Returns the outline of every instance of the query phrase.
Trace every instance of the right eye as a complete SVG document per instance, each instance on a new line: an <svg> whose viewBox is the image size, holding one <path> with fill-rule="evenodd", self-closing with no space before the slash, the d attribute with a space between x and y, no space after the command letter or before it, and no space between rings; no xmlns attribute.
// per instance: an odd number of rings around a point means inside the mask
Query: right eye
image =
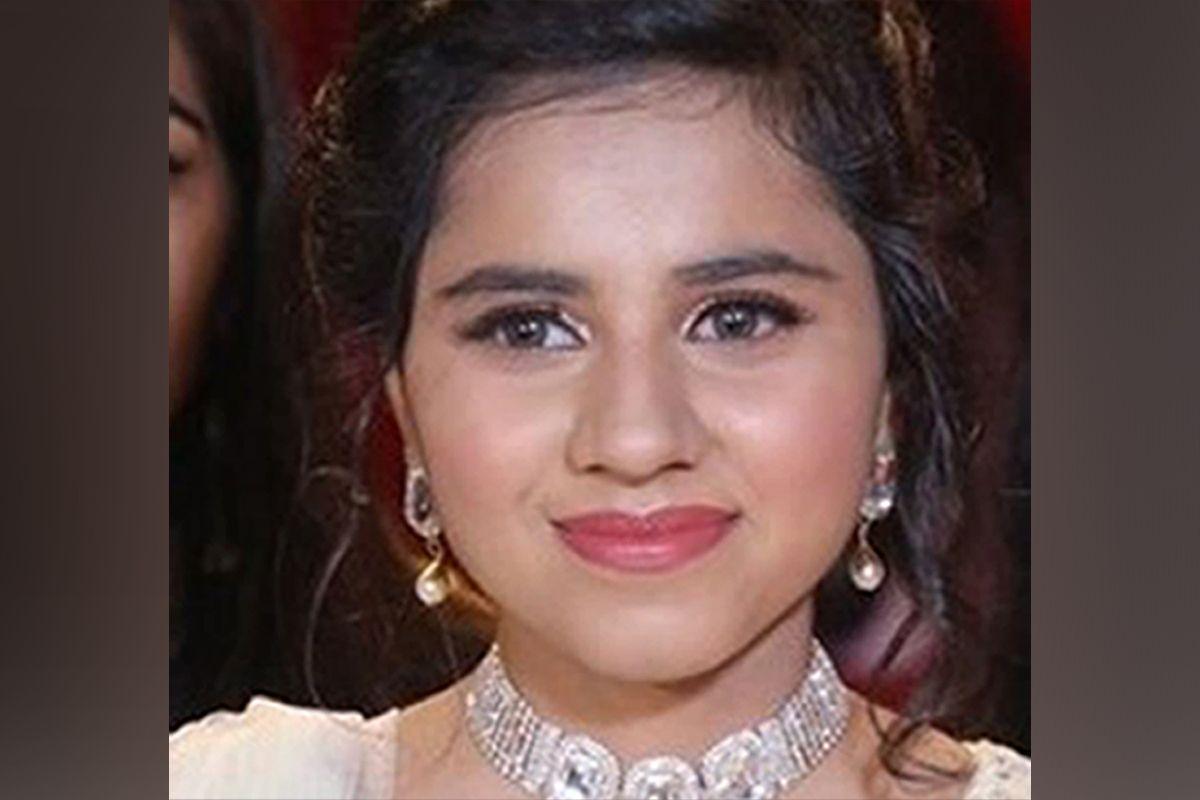
<svg viewBox="0 0 1200 800"><path fill-rule="evenodd" d="M169 176L174 177L183 173L187 170L189 165L187 161L173 154L169 154Z"/></svg>
<svg viewBox="0 0 1200 800"><path fill-rule="evenodd" d="M535 308L509 309L491 311L468 326L463 335L468 340L489 343L505 348L521 350L563 350L576 349L585 344L585 340L562 311L557 309Z"/></svg>

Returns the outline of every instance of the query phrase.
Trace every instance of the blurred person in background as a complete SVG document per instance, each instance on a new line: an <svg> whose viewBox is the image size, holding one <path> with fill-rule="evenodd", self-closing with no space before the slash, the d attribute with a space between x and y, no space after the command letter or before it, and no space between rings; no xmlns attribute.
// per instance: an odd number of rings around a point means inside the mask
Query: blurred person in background
<svg viewBox="0 0 1200 800"><path fill-rule="evenodd" d="M215 708L241 705L255 686L259 659L268 645L263 597L272 526L267 510L272 472L267 462L266 404L270 395L270 363L264 344L266 278L264 232L283 165L283 140L279 127L284 105L263 24L249 2L169 2L169 315L170 515L170 728Z"/></svg>

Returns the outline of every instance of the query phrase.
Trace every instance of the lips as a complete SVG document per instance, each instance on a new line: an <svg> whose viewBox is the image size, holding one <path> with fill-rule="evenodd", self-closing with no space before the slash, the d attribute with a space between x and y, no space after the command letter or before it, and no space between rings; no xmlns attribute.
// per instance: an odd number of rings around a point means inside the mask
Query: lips
<svg viewBox="0 0 1200 800"><path fill-rule="evenodd" d="M646 573L670 571L700 557L716 546L729 532L737 515L727 509L704 505L669 506L646 515L635 515L617 511L600 511L554 521L564 543L584 560L619 571Z"/></svg>

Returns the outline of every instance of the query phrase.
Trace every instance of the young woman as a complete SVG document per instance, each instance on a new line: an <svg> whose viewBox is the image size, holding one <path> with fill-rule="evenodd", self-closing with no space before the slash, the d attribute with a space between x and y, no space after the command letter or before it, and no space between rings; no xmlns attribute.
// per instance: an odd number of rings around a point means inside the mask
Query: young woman
<svg viewBox="0 0 1200 800"><path fill-rule="evenodd" d="M298 333L308 336L308 510L338 536L317 595L379 567L362 553L418 554L407 586L436 615L460 605L483 611L492 648L461 680L413 705L371 717L254 701L244 713L215 715L171 737L171 796L706 798L1029 797L1030 762L988 741L961 742L929 724L951 718L977 652L949 562L964 433L957 406L955 332L947 288L959 268L951 245L959 212L977 185L933 115L927 33L910 3L688 2L454 2L368 7L354 56L320 96L308 160L303 269L311 290ZM845 687L819 639L828 602L848 584L868 596L889 580L904 588L942 638L927 684L896 714ZM379 459L372 404L383 397L402 434L406 533L390 527L386 495L365 469ZM376 602L342 616L353 624L398 610ZM389 550L370 550L379 533Z"/></svg>

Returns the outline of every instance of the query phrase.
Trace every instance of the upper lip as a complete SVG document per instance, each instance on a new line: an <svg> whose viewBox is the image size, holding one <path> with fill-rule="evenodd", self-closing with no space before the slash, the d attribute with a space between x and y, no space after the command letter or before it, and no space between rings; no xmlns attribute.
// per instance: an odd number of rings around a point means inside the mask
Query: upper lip
<svg viewBox="0 0 1200 800"><path fill-rule="evenodd" d="M579 531L602 532L617 536L632 536L669 533L673 530L721 521L727 521L737 516L737 512L724 507L709 504L694 503L663 506L647 512L633 512L616 509L600 509L551 520L555 526L566 531Z"/></svg>

